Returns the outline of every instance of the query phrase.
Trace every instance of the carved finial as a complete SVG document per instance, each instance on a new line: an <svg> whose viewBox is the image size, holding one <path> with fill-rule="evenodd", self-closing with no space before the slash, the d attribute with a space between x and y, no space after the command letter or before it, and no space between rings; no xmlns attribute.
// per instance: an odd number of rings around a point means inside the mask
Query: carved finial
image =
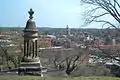
<svg viewBox="0 0 120 80"><path fill-rule="evenodd" d="M30 14L29 18L32 19L33 18L34 10L33 12L32 7L29 12L28 10L29 16Z"/></svg>

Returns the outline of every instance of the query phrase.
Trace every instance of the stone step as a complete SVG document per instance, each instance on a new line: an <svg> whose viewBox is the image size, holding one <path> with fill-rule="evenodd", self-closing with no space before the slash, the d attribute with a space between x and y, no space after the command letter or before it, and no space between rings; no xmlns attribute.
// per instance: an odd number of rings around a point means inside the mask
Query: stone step
<svg viewBox="0 0 120 80"><path fill-rule="evenodd" d="M28 63L30 64L27 63L25 64L20 64L21 67L40 67L42 65L39 63Z"/></svg>
<svg viewBox="0 0 120 80"><path fill-rule="evenodd" d="M25 57L27 58L23 58L22 62L36 62L40 61L39 57L34 58L30 57Z"/></svg>
<svg viewBox="0 0 120 80"><path fill-rule="evenodd" d="M40 60L39 61L33 62L21 62L21 64L34 64L41 63Z"/></svg>

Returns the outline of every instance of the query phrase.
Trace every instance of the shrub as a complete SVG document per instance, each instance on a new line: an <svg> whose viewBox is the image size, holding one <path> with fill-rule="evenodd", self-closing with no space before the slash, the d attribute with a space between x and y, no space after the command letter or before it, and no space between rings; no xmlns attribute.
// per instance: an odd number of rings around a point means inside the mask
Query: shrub
<svg viewBox="0 0 120 80"><path fill-rule="evenodd" d="M81 65L77 66L77 67L71 74L71 76L111 76L110 71L109 69L104 66L100 65L101 66L95 65Z"/></svg>

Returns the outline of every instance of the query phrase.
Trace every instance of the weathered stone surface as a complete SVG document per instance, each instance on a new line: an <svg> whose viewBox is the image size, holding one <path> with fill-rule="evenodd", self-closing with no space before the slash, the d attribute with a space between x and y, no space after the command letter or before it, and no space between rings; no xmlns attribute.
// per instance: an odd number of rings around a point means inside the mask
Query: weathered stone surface
<svg viewBox="0 0 120 80"><path fill-rule="evenodd" d="M37 55L37 44L38 34L38 30L36 28L35 21L34 23L33 18L34 10L33 12L31 8L29 12L28 12L30 16L28 17L31 18L27 21L25 29L23 30L24 34L23 36L24 38L24 55L22 60L20 64L20 66L18 70L18 74L21 75L29 74L32 75L40 75L41 77L42 73L42 68L40 60L38 56Z"/></svg>
<svg viewBox="0 0 120 80"><path fill-rule="evenodd" d="M22 62L36 62L40 61L39 57L34 58L30 57L27 57L23 58Z"/></svg>

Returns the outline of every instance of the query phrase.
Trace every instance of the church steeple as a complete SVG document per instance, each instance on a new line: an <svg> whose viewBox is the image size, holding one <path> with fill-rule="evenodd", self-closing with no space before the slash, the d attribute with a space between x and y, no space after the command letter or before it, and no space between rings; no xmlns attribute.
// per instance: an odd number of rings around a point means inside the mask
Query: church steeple
<svg viewBox="0 0 120 80"><path fill-rule="evenodd" d="M66 35L69 36L70 34L70 30L68 25L67 24L66 31Z"/></svg>

